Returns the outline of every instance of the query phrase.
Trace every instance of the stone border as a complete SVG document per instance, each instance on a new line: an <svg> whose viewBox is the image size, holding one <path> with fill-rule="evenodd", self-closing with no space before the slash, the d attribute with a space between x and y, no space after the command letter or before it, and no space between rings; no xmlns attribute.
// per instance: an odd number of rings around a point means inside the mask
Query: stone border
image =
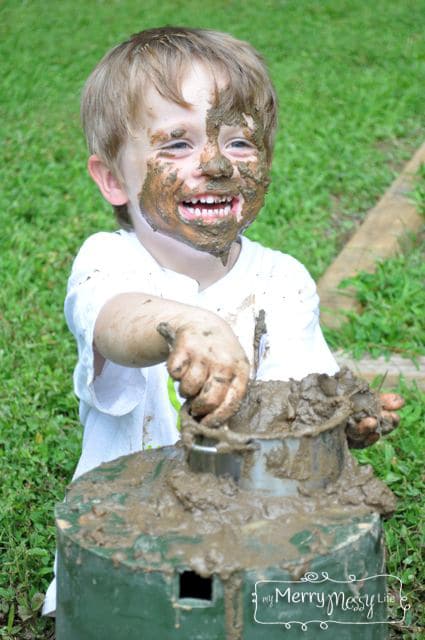
<svg viewBox="0 0 425 640"><path fill-rule="evenodd" d="M409 198L413 185L415 176L422 163L425 163L425 141L404 168L402 172L385 193L374 208L370 210L362 224L318 282L318 289L321 300L321 322L330 328L338 328L344 319L341 311L356 310L358 306L353 292L348 289L337 290L339 283L344 279L353 277L361 271L374 272L376 260L388 258L399 250L399 238L407 231L418 231L424 221Z"/></svg>
<svg viewBox="0 0 425 640"><path fill-rule="evenodd" d="M409 198L415 177L422 163L425 163L425 141L376 205L368 213L362 224L318 282L318 289L321 300L321 322L329 328L338 328L344 319L343 311L360 311L353 289L338 290L339 283L344 279L352 277L361 271L374 272L376 260L388 258L399 250L399 238L407 231L418 231L425 222ZM418 358L418 367L410 360L394 354L387 361L383 356L374 360L369 355L358 362L342 352L337 352L335 356L340 366L345 365L370 382L378 375L387 375L383 386L390 389L396 385L401 374L407 382L417 381L418 387L425 390L425 357Z"/></svg>
<svg viewBox="0 0 425 640"><path fill-rule="evenodd" d="M355 360L350 356L338 350L334 355L340 367L347 366L358 376L365 379L370 383L377 375L386 376L383 385L383 390L393 390L397 385L401 375L408 384L416 382L418 388L425 391L425 357L419 357L417 360L417 367L412 361L395 354L394 354L387 360L383 355L375 359L369 356L365 356L360 360Z"/></svg>

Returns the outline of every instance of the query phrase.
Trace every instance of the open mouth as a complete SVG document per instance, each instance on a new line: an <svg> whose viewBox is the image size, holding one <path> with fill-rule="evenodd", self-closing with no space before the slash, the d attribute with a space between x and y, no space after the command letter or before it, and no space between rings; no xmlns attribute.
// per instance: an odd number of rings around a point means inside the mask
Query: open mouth
<svg viewBox="0 0 425 640"><path fill-rule="evenodd" d="M182 201L179 205L180 212L183 218L187 220L199 220L204 222L211 223L217 220L231 216L235 217L239 221L242 207L242 200L241 196L223 195L203 194L190 199Z"/></svg>

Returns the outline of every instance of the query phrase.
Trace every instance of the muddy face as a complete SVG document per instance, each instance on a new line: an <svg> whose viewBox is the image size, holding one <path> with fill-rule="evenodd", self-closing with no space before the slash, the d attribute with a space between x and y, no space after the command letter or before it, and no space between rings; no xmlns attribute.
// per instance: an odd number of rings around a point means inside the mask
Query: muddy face
<svg viewBox="0 0 425 640"><path fill-rule="evenodd" d="M244 229L252 223L262 206L268 183L268 164L263 140L264 134L259 121L252 116L234 112L225 112L222 108L218 97L218 105L209 107L204 125L206 132L206 139L199 149L199 154L193 153L189 160L193 163L193 171L191 175L181 168L180 155L188 144L185 140L186 133L185 129L174 129L168 135L161 131L154 133L150 142L159 143L163 146L147 162L146 174L139 197L139 204L145 218L153 229L177 239L198 250L205 251L226 261L232 244ZM223 131L235 131L238 135L223 137Z"/></svg>

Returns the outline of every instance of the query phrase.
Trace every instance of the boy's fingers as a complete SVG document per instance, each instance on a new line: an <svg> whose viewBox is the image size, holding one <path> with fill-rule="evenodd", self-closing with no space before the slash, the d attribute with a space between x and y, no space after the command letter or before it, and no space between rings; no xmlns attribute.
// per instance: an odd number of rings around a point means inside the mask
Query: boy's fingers
<svg viewBox="0 0 425 640"><path fill-rule="evenodd" d="M346 431L350 437L360 439L376 430L377 424L377 419L373 417L369 416L369 417L364 418L358 422L354 420L348 422Z"/></svg>
<svg viewBox="0 0 425 640"><path fill-rule="evenodd" d="M364 445L367 447L370 446L375 443L380 439L380 435L377 433L372 433L365 441Z"/></svg>
<svg viewBox="0 0 425 640"><path fill-rule="evenodd" d="M176 351L172 351L168 358L167 363L167 367L168 371L172 378L176 380L180 380L186 373L190 365L190 358L188 354L185 350L180 350Z"/></svg>
<svg viewBox="0 0 425 640"><path fill-rule="evenodd" d="M225 398L229 387L233 379L233 373L229 370L220 372L220 374L213 374L206 380L204 385L198 396L191 401L191 413L195 416L205 416L213 412L221 405Z"/></svg>
<svg viewBox="0 0 425 640"><path fill-rule="evenodd" d="M378 422L376 418L370 416L362 419L357 424L353 429L355 431L359 434L364 435L373 433L376 430Z"/></svg>
<svg viewBox="0 0 425 640"><path fill-rule="evenodd" d="M379 440L380 434L375 431L369 434L348 433L348 443L350 448L355 449L361 449L369 446L373 444Z"/></svg>
<svg viewBox="0 0 425 640"><path fill-rule="evenodd" d="M367 447L374 443L379 439L380 435L377 430L378 424L378 420L372 416L368 416L357 422L353 420L348 423L346 431L347 434L349 447L357 449Z"/></svg>
<svg viewBox="0 0 425 640"><path fill-rule="evenodd" d="M395 412L386 411L382 411L381 416L383 419L381 428L383 434L387 434L393 431L398 425L400 421L400 416Z"/></svg>
<svg viewBox="0 0 425 640"><path fill-rule="evenodd" d="M219 406L213 411L204 417L201 422L206 426L211 427L217 427L222 424L238 411L243 398L246 392L249 378L249 373L244 371L233 379L228 388L225 397Z"/></svg>
<svg viewBox="0 0 425 640"><path fill-rule="evenodd" d="M399 424L400 420L400 415L397 413L393 411L387 411L383 410L381 413L382 418L383 418L390 421L396 426Z"/></svg>
<svg viewBox="0 0 425 640"><path fill-rule="evenodd" d="M208 376L208 368L205 362L201 361L193 363L191 366L187 368L184 374L180 379L179 394L186 398L193 398L199 393L204 385L205 381Z"/></svg>
<svg viewBox="0 0 425 640"><path fill-rule="evenodd" d="M391 411L395 411L403 407L405 403L404 399L401 395L394 393L384 393L380 395L381 406L384 410Z"/></svg>

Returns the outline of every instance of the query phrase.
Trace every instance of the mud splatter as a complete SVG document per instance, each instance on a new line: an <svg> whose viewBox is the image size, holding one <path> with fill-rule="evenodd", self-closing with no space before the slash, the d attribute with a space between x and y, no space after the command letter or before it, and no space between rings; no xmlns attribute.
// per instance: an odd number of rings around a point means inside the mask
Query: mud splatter
<svg viewBox="0 0 425 640"><path fill-rule="evenodd" d="M149 139L150 140L150 144L154 147L157 145L167 142L169 140L169 136L165 131L161 130L156 131L152 134L149 129L148 131Z"/></svg>
<svg viewBox="0 0 425 640"><path fill-rule="evenodd" d="M265 319L265 312L262 308L255 320L254 337L254 361L253 365L255 374L257 372L260 360L260 348L261 340L262 336L267 333L267 329Z"/></svg>
<svg viewBox="0 0 425 640"><path fill-rule="evenodd" d="M226 640L243 640L243 613L242 590L243 579L242 576L235 572L224 583L225 620L226 630Z"/></svg>
<svg viewBox="0 0 425 640"><path fill-rule="evenodd" d="M178 128L180 129L173 130L170 134L172 138L181 138L185 136L186 134L186 130L182 128Z"/></svg>

